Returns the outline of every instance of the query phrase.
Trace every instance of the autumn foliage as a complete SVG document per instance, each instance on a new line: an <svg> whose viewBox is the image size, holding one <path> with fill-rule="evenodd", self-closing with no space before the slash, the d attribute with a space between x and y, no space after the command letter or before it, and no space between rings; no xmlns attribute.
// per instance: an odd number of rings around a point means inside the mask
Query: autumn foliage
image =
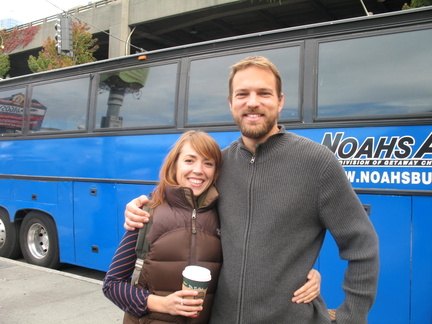
<svg viewBox="0 0 432 324"><path fill-rule="evenodd" d="M32 26L22 29L13 29L12 31L6 32L6 30L0 30L0 78L6 77L8 72L10 68L10 59L8 54L20 46L24 48L32 41L39 30L41 26Z"/></svg>
<svg viewBox="0 0 432 324"><path fill-rule="evenodd" d="M3 40L3 44L4 48L2 49L2 53L10 53L18 47L20 46L24 48L32 41L40 28L40 24L39 26L32 26L22 29L13 29L12 31L6 32L6 30L0 30L0 35Z"/></svg>
<svg viewBox="0 0 432 324"><path fill-rule="evenodd" d="M91 28L86 25L79 22L74 22L72 28L73 50L74 55L71 57L66 55L58 54L56 47L56 41L50 37L43 43L43 48L39 53L38 57L30 56L28 62L28 66L32 72L39 72L56 69L81 64L96 61L96 58L92 55L100 47L95 43L99 40L92 37L92 34L87 31Z"/></svg>

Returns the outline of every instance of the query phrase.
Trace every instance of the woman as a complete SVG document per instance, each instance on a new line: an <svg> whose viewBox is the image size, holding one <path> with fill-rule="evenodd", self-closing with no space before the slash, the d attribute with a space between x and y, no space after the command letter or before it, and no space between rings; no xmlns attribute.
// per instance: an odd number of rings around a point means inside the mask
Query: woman
<svg viewBox="0 0 432 324"><path fill-rule="evenodd" d="M103 293L126 313L123 323L204 323L208 323L222 259L218 219L215 205L218 195L214 185L218 178L222 161L220 148L214 139L206 133L199 131L188 131L181 136L167 156L160 172L160 181L152 196L153 223L147 237L150 246L136 287L127 282L133 272L136 259L135 246L139 230L126 232L104 280ZM211 270L212 279L204 301L200 299L185 299L198 293L192 290L181 290L182 270L191 264L203 266ZM295 293L297 302L315 298L319 293L319 275L315 270L308 275L309 282Z"/></svg>

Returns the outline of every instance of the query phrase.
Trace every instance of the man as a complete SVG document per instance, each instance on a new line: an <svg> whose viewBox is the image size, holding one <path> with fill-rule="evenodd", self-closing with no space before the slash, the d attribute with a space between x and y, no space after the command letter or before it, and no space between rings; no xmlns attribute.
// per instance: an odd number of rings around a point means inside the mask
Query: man
<svg viewBox="0 0 432 324"><path fill-rule="evenodd" d="M218 205L221 228L223 263L210 323L331 323L330 317L323 299L319 297L310 304L290 303L289 298L304 282L305 276L315 264L327 229L337 242L341 258L349 261L343 285L346 296L344 301L336 311L336 323L367 323L367 315L375 299L379 265L377 235L360 202L346 177L343 169L331 151L319 144L300 136L286 132L284 127L277 124L280 112L284 103L280 75L273 63L262 57L249 57L233 65L229 80L229 103L232 115L242 134L241 138L223 150L224 163L217 187L220 194ZM131 226L143 219L126 211L126 222Z"/></svg>

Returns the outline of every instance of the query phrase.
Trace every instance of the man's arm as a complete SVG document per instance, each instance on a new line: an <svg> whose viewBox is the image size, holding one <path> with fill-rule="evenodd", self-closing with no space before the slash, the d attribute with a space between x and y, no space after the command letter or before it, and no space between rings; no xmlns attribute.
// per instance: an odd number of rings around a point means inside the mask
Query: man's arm
<svg viewBox="0 0 432 324"><path fill-rule="evenodd" d="M379 254L378 237L374 228L360 201L347 178L343 168L333 155L320 180L320 197L319 201L321 221L333 236L338 246L340 258L349 262L346 270L342 287L345 293L345 299L336 312L336 323L367 324L367 316L374 302L376 294L379 270Z"/></svg>
<svg viewBox="0 0 432 324"><path fill-rule="evenodd" d="M149 214L140 208L149 202L148 198L145 196L141 196L134 199L126 205L125 216L125 221L124 226L126 230L131 231L136 230L134 229L142 227L142 224L148 222L149 218ZM309 303L313 300L318 297L320 293L321 277L320 273L316 270L312 269L309 273L307 277L307 282L300 288L294 293L294 297L292 298L292 302L300 304L301 303Z"/></svg>

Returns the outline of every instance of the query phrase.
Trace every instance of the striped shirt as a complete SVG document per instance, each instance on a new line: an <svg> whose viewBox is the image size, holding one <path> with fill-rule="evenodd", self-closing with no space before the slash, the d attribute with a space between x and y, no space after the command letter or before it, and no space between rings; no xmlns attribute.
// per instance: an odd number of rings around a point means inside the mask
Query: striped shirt
<svg viewBox="0 0 432 324"><path fill-rule="evenodd" d="M133 273L136 260L135 248L139 231L138 229L134 231L126 231L113 258L109 269L104 279L103 288L104 295L120 308L124 311L139 317L149 313L147 305L147 299L150 294L148 290L138 288L138 287L131 285L129 280Z"/></svg>

